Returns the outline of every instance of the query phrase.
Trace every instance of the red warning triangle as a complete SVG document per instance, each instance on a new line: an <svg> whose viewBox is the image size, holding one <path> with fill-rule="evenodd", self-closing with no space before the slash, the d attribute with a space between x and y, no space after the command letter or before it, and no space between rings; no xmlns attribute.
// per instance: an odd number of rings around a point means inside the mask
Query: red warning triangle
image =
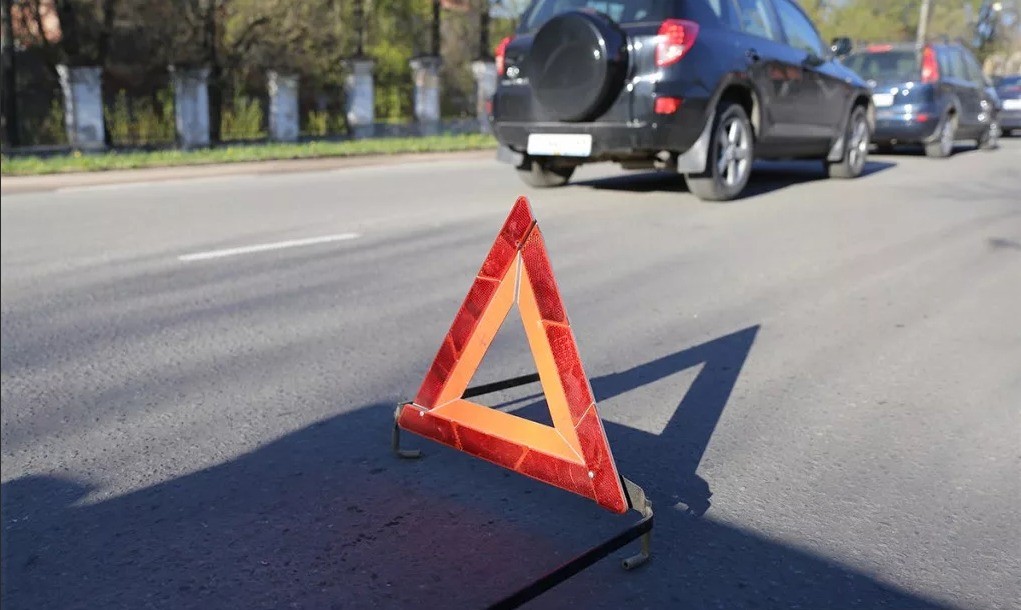
<svg viewBox="0 0 1021 610"><path fill-rule="evenodd" d="M544 242L527 200L521 196L514 205L453 322L413 402L402 405L398 419L400 427L498 465L594 500L601 506L621 514L629 507L552 270ZM510 309L517 304L554 426L545 425L463 399L463 394Z"/></svg>

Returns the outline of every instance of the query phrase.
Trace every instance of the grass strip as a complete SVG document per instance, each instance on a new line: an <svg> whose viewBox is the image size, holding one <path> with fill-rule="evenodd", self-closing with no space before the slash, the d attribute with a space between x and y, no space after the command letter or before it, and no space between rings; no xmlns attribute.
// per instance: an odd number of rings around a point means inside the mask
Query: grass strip
<svg viewBox="0 0 1021 610"><path fill-rule="evenodd" d="M497 146L493 136L482 134L451 134L424 137L382 138L342 141L314 141L302 143L280 143L225 145L207 149L85 153L77 152L69 154L48 156L0 156L0 176L19 176L194 165L258 161L438 152L452 152L489 149Z"/></svg>

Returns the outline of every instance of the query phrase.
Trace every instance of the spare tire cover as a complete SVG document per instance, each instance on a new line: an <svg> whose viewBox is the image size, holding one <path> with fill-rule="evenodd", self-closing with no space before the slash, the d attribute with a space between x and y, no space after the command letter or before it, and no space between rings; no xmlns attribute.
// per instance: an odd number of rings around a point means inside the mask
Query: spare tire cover
<svg viewBox="0 0 1021 610"><path fill-rule="evenodd" d="M541 27L535 36L528 57L527 74L537 101L553 120L580 121L591 120L606 110L619 92L626 76L628 60L626 36L609 17L601 13L586 11L571 11L554 17Z"/></svg>

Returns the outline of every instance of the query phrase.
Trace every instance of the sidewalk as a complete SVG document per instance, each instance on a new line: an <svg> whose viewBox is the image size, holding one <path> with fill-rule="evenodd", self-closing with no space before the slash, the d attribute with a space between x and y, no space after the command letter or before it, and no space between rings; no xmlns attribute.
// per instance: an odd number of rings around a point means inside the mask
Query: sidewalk
<svg viewBox="0 0 1021 610"><path fill-rule="evenodd" d="M422 153L321 158L228 163L125 170L68 173L33 176L5 176L0 179L0 195L54 191L60 189L148 182L168 181L250 174L309 172L364 167L446 161L476 161L496 158L493 150L447 153Z"/></svg>

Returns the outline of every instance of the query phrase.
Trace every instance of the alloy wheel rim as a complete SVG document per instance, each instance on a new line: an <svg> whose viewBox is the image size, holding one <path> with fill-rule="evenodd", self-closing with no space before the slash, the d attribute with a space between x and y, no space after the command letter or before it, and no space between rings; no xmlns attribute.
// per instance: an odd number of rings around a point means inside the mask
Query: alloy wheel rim
<svg viewBox="0 0 1021 610"><path fill-rule="evenodd" d="M719 127L717 139L719 143L716 160L716 167L718 179L727 187L732 188L742 183L750 167L751 159L751 138L744 126L737 118L731 117Z"/></svg>
<svg viewBox="0 0 1021 610"><path fill-rule="evenodd" d="M852 133L849 152L849 160L851 167L857 170L863 165L865 157L867 153L868 140L867 135L867 129L864 121L860 118L856 120Z"/></svg>
<svg viewBox="0 0 1021 610"><path fill-rule="evenodd" d="M941 135L941 146L943 151L948 154L952 151L953 143L953 132L952 119L948 119L944 124L943 131Z"/></svg>

